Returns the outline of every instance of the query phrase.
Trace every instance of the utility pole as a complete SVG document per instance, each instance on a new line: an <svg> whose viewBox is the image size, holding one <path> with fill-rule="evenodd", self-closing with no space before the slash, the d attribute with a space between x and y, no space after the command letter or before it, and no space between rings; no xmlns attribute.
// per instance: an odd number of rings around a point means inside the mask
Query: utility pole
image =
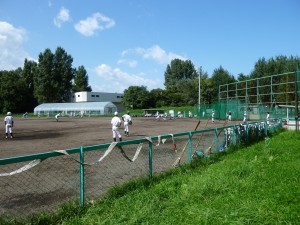
<svg viewBox="0 0 300 225"><path fill-rule="evenodd" d="M299 128L298 113L298 76L299 70L298 72L298 68L297 66L295 73L295 130L297 130L298 132Z"/></svg>
<svg viewBox="0 0 300 225"><path fill-rule="evenodd" d="M200 118L200 107L201 99L200 101L201 93L201 88L200 90L201 86L201 65L199 68L199 80L198 84L199 82L198 93L198 112Z"/></svg>

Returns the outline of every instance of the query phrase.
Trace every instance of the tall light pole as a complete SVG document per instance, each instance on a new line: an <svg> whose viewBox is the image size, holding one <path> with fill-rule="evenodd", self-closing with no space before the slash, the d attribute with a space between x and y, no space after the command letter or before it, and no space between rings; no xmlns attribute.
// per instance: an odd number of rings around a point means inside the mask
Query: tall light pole
<svg viewBox="0 0 300 225"><path fill-rule="evenodd" d="M198 112L200 118L200 106L201 100L200 99L201 93L200 89L201 85L201 65L199 68L199 80L198 84L199 82L198 91Z"/></svg>

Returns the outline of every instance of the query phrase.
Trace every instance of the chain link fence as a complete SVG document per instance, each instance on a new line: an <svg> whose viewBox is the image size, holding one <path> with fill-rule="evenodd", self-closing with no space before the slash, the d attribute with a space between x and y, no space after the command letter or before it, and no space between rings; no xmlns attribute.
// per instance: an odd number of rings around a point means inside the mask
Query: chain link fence
<svg viewBox="0 0 300 225"><path fill-rule="evenodd" d="M229 145L243 142L256 141L268 137L268 133L273 132L277 129L282 127L282 121L274 121L269 124L265 121L234 125L197 131L192 131L131 140L117 143L103 144L95 146L84 146L77 148L4 159L0 159L0 217L10 217L19 218L26 217L43 212L50 212L67 202L75 200L83 206L85 201L89 201L97 198L114 186L122 184L130 180L144 176L151 178L154 175L170 169L181 164L188 164L195 158L204 157L217 152L225 150Z"/></svg>

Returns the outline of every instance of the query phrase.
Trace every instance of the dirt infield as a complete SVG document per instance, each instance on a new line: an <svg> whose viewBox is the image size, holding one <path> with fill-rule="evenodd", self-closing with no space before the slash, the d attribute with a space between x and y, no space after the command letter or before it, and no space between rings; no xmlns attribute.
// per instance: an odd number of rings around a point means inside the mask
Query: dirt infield
<svg viewBox="0 0 300 225"><path fill-rule="evenodd" d="M4 130L4 125L3 128L3 133L0 137L0 158L4 158L23 155L74 148L84 146L94 145L112 142L112 134L110 122L111 118L109 117L96 117L72 118L62 117L57 123L54 118L30 118L26 119L20 118L15 119L15 124L13 129L14 135L13 139L5 139ZM129 137L124 136L123 127L120 128L123 136L123 140L136 139L151 136L155 136L169 134L194 130L196 125L197 125L198 119L194 118L184 118L172 120L162 120L158 121L154 118L149 118L135 117L133 120L133 124L129 129L130 133ZM214 123L205 119L201 121L198 131L199 130L207 128L223 126L225 121L217 121Z"/></svg>

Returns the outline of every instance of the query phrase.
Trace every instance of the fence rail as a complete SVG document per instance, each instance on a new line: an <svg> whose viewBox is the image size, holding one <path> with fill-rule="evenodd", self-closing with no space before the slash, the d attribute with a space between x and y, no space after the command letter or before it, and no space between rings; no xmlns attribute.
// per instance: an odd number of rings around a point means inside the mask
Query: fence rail
<svg viewBox="0 0 300 225"><path fill-rule="evenodd" d="M282 127L282 120L276 120L270 122L264 121L250 122L242 124L229 125L211 129L199 130L142 138L133 140L81 147L22 156L0 159L0 186L1 190L0 203L0 217L24 217L42 212L54 210L61 205L71 200L79 200L82 207L87 200L93 200L115 185L121 184L131 179L149 175L150 180L153 175L167 170L182 163L190 163L195 157L208 155L225 149L231 144L236 145L242 142L256 141L266 137L277 129Z"/></svg>

